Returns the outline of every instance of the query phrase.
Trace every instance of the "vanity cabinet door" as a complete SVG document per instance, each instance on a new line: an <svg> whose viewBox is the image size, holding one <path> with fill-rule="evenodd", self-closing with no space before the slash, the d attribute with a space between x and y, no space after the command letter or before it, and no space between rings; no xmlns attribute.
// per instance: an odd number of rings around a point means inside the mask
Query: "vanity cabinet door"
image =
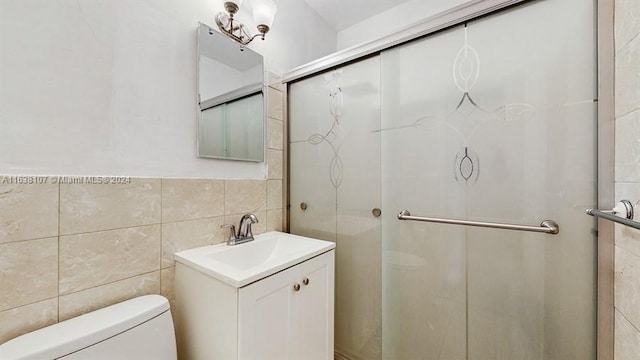
<svg viewBox="0 0 640 360"><path fill-rule="evenodd" d="M294 293L293 284L295 280L294 267L286 270L239 289L238 308L238 359L292 359L291 343L292 301Z"/></svg>
<svg viewBox="0 0 640 360"><path fill-rule="evenodd" d="M301 288L292 298L292 307L294 311L292 329L292 340L295 359L315 360L326 360L333 359L334 337L334 250L323 255L309 260L298 266L296 283L300 284Z"/></svg>
<svg viewBox="0 0 640 360"><path fill-rule="evenodd" d="M254 283L239 289L238 308L238 359L244 359L305 360L333 359L334 251L328 252ZM306 286L304 279L308 279Z"/></svg>

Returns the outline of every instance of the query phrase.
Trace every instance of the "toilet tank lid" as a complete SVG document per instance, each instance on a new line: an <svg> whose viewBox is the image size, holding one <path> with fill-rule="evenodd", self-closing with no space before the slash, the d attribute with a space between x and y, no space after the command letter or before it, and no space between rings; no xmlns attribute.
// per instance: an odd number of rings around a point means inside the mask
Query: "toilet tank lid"
<svg viewBox="0 0 640 360"><path fill-rule="evenodd" d="M159 295L146 295L129 300L94 311L32 332L21 336L0 345L0 359L40 359L45 358L54 359L71 353L92 345L130 329L161 314L169 309L169 304L166 298Z"/></svg>

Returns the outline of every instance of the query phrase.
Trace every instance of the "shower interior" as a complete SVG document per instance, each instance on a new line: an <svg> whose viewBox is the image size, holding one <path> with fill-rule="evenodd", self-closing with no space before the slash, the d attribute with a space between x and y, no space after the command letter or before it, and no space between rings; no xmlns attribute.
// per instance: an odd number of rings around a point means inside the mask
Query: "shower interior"
<svg viewBox="0 0 640 360"><path fill-rule="evenodd" d="M584 215L584 210L596 204L597 91L596 87L595 4L591 0L532 1L478 18L331 70L288 83L290 232L336 242L336 288L335 349L341 358L360 359L596 359L596 239L593 219ZM397 214L406 209L414 215L533 225L550 218L561 226L558 235L398 220Z"/></svg>

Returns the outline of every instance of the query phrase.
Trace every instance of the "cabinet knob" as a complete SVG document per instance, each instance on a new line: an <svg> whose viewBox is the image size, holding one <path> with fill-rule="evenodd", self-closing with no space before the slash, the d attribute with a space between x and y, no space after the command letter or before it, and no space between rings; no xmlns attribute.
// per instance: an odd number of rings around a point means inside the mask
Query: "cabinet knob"
<svg viewBox="0 0 640 360"><path fill-rule="evenodd" d="M295 284L293 287L294 291L299 291L300 289L300 284Z"/></svg>
<svg viewBox="0 0 640 360"><path fill-rule="evenodd" d="M375 209L372 209L372 215L377 218L381 216L381 209L377 208L373 208Z"/></svg>
<svg viewBox="0 0 640 360"><path fill-rule="evenodd" d="M309 284L309 282L310 282L308 278L304 278L303 281L302 281L305 286Z"/></svg>
<svg viewBox="0 0 640 360"><path fill-rule="evenodd" d="M307 203L303 202L301 203L300 204L300 209L304 211L308 208L308 207Z"/></svg>

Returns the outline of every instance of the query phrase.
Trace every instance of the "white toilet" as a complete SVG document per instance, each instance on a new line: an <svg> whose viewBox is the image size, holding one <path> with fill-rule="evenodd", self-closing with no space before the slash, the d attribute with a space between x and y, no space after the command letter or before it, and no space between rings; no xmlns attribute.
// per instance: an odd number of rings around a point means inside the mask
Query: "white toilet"
<svg viewBox="0 0 640 360"><path fill-rule="evenodd" d="M21 336L0 345L0 360L26 359L110 359L134 359L175 360L177 356L173 323L167 298L157 295L147 295L116 304Z"/></svg>

